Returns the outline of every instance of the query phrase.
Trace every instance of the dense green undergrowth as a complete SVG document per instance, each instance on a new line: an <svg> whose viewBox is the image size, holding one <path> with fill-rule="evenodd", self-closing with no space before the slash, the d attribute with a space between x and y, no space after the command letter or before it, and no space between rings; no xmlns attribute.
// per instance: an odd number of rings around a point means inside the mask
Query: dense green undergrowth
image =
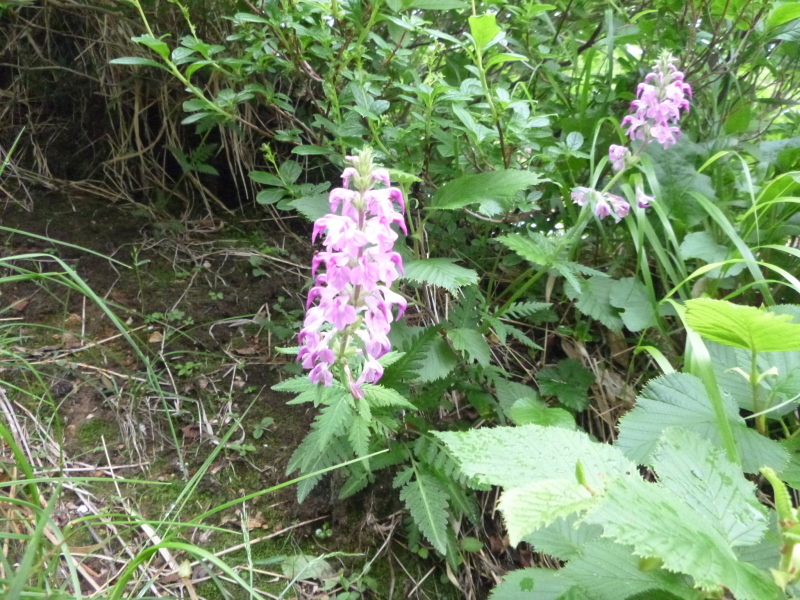
<svg viewBox="0 0 800 600"><path fill-rule="evenodd" d="M796 596L797 493L800 386L800 198L800 120L797 116L800 2L655 0L623 5L600 2L463 2L456 0L277 2L215 7L227 19L219 31L207 27L210 8L175 3L184 22L176 28L144 0L126 2L142 29L109 69L128 78L177 86L182 126L194 143L168 149L181 172L174 185L220 177L219 158L237 161L228 139L260 135L261 164L248 175L266 217L304 223L330 213L329 195L349 155L369 147L405 198L405 227L394 244L405 269L394 288L409 302L405 318L391 323L391 351L380 358L383 376L358 395L342 376L327 387L314 384L293 365L275 391L297 394L287 404L308 406L315 421L288 461L287 476L300 473L296 500L306 502L332 469L331 497L366 497L388 481L406 510L404 545L422 561L437 557L454 594L480 598L492 576L514 569L492 593L492 598L568 599L663 598L791 598ZM664 73L671 54L693 93L671 123L682 131L675 144L630 138L629 107L648 72ZM98 305L136 352L151 391L163 386L123 320L64 264L62 273L45 277L70 286ZM267 318L274 353L290 362L303 311L291 305ZM17 265L33 255L2 259L5 279L41 276ZM167 331L192 325L168 311L150 317ZM260 593L222 562L214 565L254 598ZM383 595L348 583L337 597ZM77 595L75 566L59 586ZM199 355L181 362L183 371L203 370ZM23 589L31 570L7 584ZM617 165L614 146L629 152ZM49 520L52 509L29 508ZM518 549L536 553L524 562ZM38 548L35 529L27 547Z"/></svg>

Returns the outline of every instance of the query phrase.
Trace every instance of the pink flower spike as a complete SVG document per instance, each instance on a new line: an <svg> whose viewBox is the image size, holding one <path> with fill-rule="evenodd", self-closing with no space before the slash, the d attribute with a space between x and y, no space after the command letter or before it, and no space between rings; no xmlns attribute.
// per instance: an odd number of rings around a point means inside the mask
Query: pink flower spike
<svg viewBox="0 0 800 600"><path fill-rule="evenodd" d="M403 191L391 187L388 170L374 168L371 153L367 150L354 157L347 157L351 165L342 173L344 187L334 189L328 194L331 212L315 221L312 233L313 242L321 237L324 250L317 253L311 261L312 277L324 266L324 272L316 276L316 283L308 293L306 317L298 340L300 344L297 359L306 369L310 369L309 377L312 382L328 386L333 384L332 364L341 366L342 382L355 398L363 398L362 383L376 383L383 374L383 368L376 360L392 348L388 336L396 307L397 318L401 317L406 307L406 299L388 288L403 272L402 257L392 248L399 235L391 226L395 223L405 232ZM348 189L352 181L357 184L358 190ZM374 182L385 187L373 189Z"/></svg>

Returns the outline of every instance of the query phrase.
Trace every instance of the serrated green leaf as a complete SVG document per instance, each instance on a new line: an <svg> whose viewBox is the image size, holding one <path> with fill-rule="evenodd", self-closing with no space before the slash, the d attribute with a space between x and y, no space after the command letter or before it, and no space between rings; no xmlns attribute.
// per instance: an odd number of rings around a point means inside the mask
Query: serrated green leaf
<svg viewBox="0 0 800 600"><path fill-rule="evenodd" d="M322 409L312 425L313 429L318 432L317 443L317 450L322 453L332 437L343 435L350 425L353 419L354 415L351 403L352 398L346 394L341 393L327 399L330 403Z"/></svg>
<svg viewBox="0 0 800 600"><path fill-rule="evenodd" d="M528 568L513 571L505 575L502 582L496 586L490 595L490 600L562 600L565 594L574 584L569 580L561 575L560 571L541 568Z"/></svg>
<svg viewBox="0 0 800 600"><path fill-rule="evenodd" d="M479 279L476 271L456 265L454 259L442 258L431 258L418 260L409 260L404 263L404 275L400 278L422 284L434 285L446 289L455 295L461 287L477 284Z"/></svg>
<svg viewBox="0 0 800 600"><path fill-rule="evenodd" d="M753 307L736 305L727 301L698 298L686 302L686 323L701 336L714 342L758 352L800 351L800 324L792 322L791 315L780 315Z"/></svg>
<svg viewBox="0 0 800 600"><path fill-rule="evenodd" d="M609 540L595 540L584 546L580 555L570 561L563 571L563 576L591 591L591 597L595 600L623 600L632 596L656 590L663 590L672 594L677 598L688 600L701 600L704 596L692 587L685 577L660 569L644 570L640 568L640 558L632 553L632 548L615 543ZM652 594L651 598L658 597Z"/></svg>
<svg viewBox="0 0 800 600"><path fill-rule="evenodd" d="M272 386L272 390L276 391L293 392L297 393L305 391L309 389L317 387L317 385L311 382L307 375L303 375L290 378Z"/></svg>
<svg viewBox="0 0 800 600"><path fill-rule="evenodd" d="M720 532L731 546L744 546L757 544L763 537L767 528L766 514L757 499L755 486L743 477L740 467L730 462L721 449L713 447L708 441L683 428L670 428L665 431L653 454L653 466L657 473L659 483L690 504L710 524Z"/></svg>
<svg viewBox="0 0 800 600"><path fill-rule="evenodd" d="M415 471L415 476L412 480L405 484L400 493L400 498L405 504L423 535L440 554L444 555L447 550L447 515L448 495L434 476L417 467Z"/></svg>
<svg viewBox="0 0 800 600"><path fill-rule="evenodd" d="M618 427L619 435L616 445L632 460L640 464L649 464L654 450L663 431L670 427L683 427L708 440L717 447L722 447L721 438L715 412L701 380L693 375L674 372L650 381L637 398L635 407L621 419ZM754 473L764 466L769 466L779 472L788 459L784 449L777 443L748 428L744 420L740 417L738 408L731 398L723 396L725 414L742 457L744 471Z"/></svg>
<svg viewBox="0 0 800 600"><path fill-rule="evenodd" d="M398 392L393 389L383 387L379 385L365 384L362 387L364 394L364 398L371 406L380 407L398 407L414 410L417 408Z"/></svg>
<svg viewBox="0 0 800 600"><path fill-rule="evenodd" d="M535 264L544 266L551 265L559 261L561 251L560 246L556 241L538 232L533 232L529 236L525 236L517 234L510 234L498 237L497 240L501 243L527 260Z"/></svg>
<svg viewBox="0 0 800 600"><path fill-rule="evenodd" d="M356 416L353 420L348 433L348 440L353 448L357 456L361 457L369 455L369 444L370 434L369 421L360 416Z"/></svg>
<svg viewBox="0 0 800 600"><path fill-rule="evenodd" d="M303 215L310 221L314 221L330 213L330 205L328 196L321 194L316 195L306 196L289 202L289 205Z"/></svg>
<svg viewBox="0 0 800 600"><path fill-rule="evenodd" d="M594 540L599 539L602 533L602 527L581 522L578 515L573 515L566 518L559 519L547 526L526 537L525 541L531 544L536 551L544 553L563 561L570 561L581 554L588 543Z"/></svg>
<svg viewBox="0 0 800 600"><path fill-rule="evenodd" d="M503 317L516 318L527 317L550 308L553 303L543 302L514 302L501 314L496 314L497 317Z"/></svg>
<svg viewBox="0 0 800 600"><path fill-rule="evenodd" d="M724 537L691 506L665 488L642 480L636 475L616 479L595 509L590 512L584 520L588 523L603 526L604 536L633 547L638 557L660 557L666 570L690 575L701 588L712 590L722 586L728 587L738 600L772 600L780 597L780 590L769 575L746 563L740 562Z"/></svg>
<svg viewBox="0 0 800 600"><path fill-rule="evenodd" d="M461 0L412 0L409 2L404 2L404 10L412 9L423 10L441 10L445 11L454 10L460 10L469 6Z"/></svg>
<svg viewBox="0 0 800 600"><path fill-rule="evenodd" d="M611 305L610 296L614 280L606 276L593 276L581 283L579 292L573 285L565 284L565 291L568 297L575 301L575 305L582 313L599 321L614 332L621 332L624 323L619 316L619 311Z"/></svg>
<svg viewBox="0 0 800 600"><path fill-rule="evenodd" d="M482 484L499 485L508 488L521 486L533 481L548 479L567 479L574 480L577 463L582 463L588 484L594 489L601 490L612 480L625 472L636 472L636 466L617 449L607 444L601 444L591 441L586 433L530 424L516 427L501 427L473 430L466 432L436 432L436 436L444 442L450 452L458 461L462 472Z"/></svg>
<svg viewBox="0 0 800 600"><path fill-rule="evenodd" d="M585 410L589 406L588 389L595 381L595 377L593 373L584 367L576 359L564 359L558 363L557 367L540 369L537 374L537 381L541 394L545 396L556 396L562 404L574 410L579 411Z"/></svg>
<svg viewBox="0 0 800 600"><path fill-rule="evenodd" d="M481 333L476 330L468 328L456 328L447 330L447 335L456 350L461 352L471 361L475 361L484 366L488 366L491 359L491 351L487 341Z"/></svg>
<svg viewBox="0 0 800 600"><path fill-rule="evenodd" d="M499 507L503 514L508 531L511 545L516 546L526 536L560 518L566 517L574 513L587 511L597 499L583 486L573 479L557 479L533 481L523 486L506 490L500 498Z"/></svg>
<svg viewBox="0 0 800 600"><path fill-rule="evenodd" d="M560 408L550 408L540 400L536 398L527 397L519 399L513 404L508 412L509 416L516 425L533 424L552 427L560 427L573 430L576 428L575 418L567 411Z"/></svg>
<svg viewBox="0 0 800 600"><path fill-rule="evenodd" d="M626 328L634 333L656 325L657 321L655 308L648 295L644 284L633 277L613 280L609 296L611 306L622 309L621 318Z"/></svg>
<svg viewBox="0 0 800 600"><path fill-rule="evenodd" d="M509 169L488 172L464 176L451 181L443 186L436 192L431 200L430 208L452 210L459 209L469 205L486 201L511 197L521 191L544 181L538 174L528 171L515 170Z"/></svg>
<svg viewBox="0 0 800 600"><path fill-rule="evenodd" d="M423 358L418 365L416 373L416 381L423 382L433 382L444 378L458 365L459 361L458 357L443 338L437 337L429 342L422 352Z"/></svg>

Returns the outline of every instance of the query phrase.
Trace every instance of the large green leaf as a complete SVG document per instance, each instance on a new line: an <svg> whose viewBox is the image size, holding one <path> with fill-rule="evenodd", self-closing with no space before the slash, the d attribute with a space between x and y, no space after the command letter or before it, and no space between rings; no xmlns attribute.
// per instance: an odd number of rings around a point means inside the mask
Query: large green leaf
<svg viewBox="0 0 800 600"><path fill-rule="evenodd" d="M772 600L780 597L780 590L769 575L746 563L740 562L722 534L689 504L664 487L644 481L638 475L616 479L598 505L584 520L589 523L603 526L604 536L633 547L636 556L660 558L666 570L690 575L701 588L711 590L724 586L730 589L738 600Z"/></svg>
<svg viewBox="0 0 800 600"><path fill-rule="evenodd" d="M643 283L632 277L612 281L609 297L610 306L622 309L621 318L627 329L633 332L637 332L656 325L656 310Z"/></svg>
<svg viewBox="0 0 800 600"><path fill-rule="evenodd" d="M523 486L509 489L501 496L499 506L504 516L509 535L511 545L516 546L526 536L560 518L566 517L574 513L586 511L597 499L582 485L573 480L559 479L533 481Z"/></svg>
<svg viewBox="0 0 800 600"><path fill-rule="evenodd" d="M456 265L454 259L442 258L431 258L419 260L410 260L405 262L403 279L419 283L423 283L444 288L456 295L460 287L477 284L479 278L476 271Z"/></svg>
<svg viewBox="0 0 800 600"><path fill-rule="evenodd" d="M756 545L764 536L767 526L767 518L762 506L757 500L755 486L744 478L740 468L729 461L722 450L714 447L706 440L683 428L673 428L666 430L654 452L653 463L659 483L676 494L688 503L722 534L731 546Z"/></svg>
<svg viewBox="0 0 800 600"><path fill-rule="evenodd" d="M575 302L575 306L584 314L597 320L613 331L620 332L623 326L623 320L619 317L619 312L611 303L611 294L615 281L609 277L604 275L602 276L594 276L582 282L579 289L569 284L565 284L565 293Z"/></svg>
<svg viewBox="0 0 800 600"><path fill-rule="evenodd" d="M559 600L565 597L564 595L574 584L563 576L557 571L551 569L537 568L528 568L513 571L504 576L503 581L494 588L490 595L490 600Z"/></svg>
<svg viewBox="0 0 800 600"><path fill-rule="evenodd" d="M544 553L563 561L569 561L580 555L588 543L599 538L602 533L602 528L596 525L591 525L581 522L577 513L565 518L559 519L547 526L526 537L525 541L531 544L536 551Z"/></svg>
<svg viewBox="0 0 800 600"><path fill-rule="evenodd" d="M758 352L800 351L800 324L792 322L792 315L780 315L757 308L737 305L726 301L698 298L686 302L686 320L688 325L704 338L723 344Z"/></svg>
<svg viewBox="0 0 800 600"><path fill-rule="evenodd" d="M616 444L630 459L640 464L649 464L654 450L663 431L670 427L683 427L696 433L718 447L722 447L720 433L715 413L702 381L693 375L676 372L651 380L638 397L635 408L622 418L619 425L619 437ZM788 457L785 450L777 443L748 428L744 420L739 416L736 404L728 397L723 397L725 413L742 457L745 471L754 473L764 466L770 466L779 472Z"/></svg>
<svg viewBox="0 0 800 600"><path fill-rule="evenodd" d="M528 171L508 169L504 170L492 171L460 177L444 185L436 192L431 200L430 208L455 210L476 203L514 196L518 192L543 181L538 174Z"/></svg>
<svg viewBox="0 0 800 600"><path fill-rule="evenodd" d="M595 600L622 600L641 593L657 590L664 590L681 599L700 599L704 597L699 591L694 589L686 577L660 569L641 569L641 559L633 553L631 547L617 544L609 540L598 539L584 546L580 555L572 560L563 570L563 576L590 591L591 597Z"/></svg>
<svg viewBox="0 0 800 600"><path fill-rule="evenodd" d="M593 442L586 433L559 428L524 425L516 427L483 428L466 432L436 432L437 436L444 441L451 453L458 461L464 474L482 484L499 485L507 488L523 486L530 482L548 479L562 479L575 480L576 466L581 463L587 482L593 489L601 490L613 479L623 473L636 471L635 465L623 456L621 452L610 445Z"/></svg>

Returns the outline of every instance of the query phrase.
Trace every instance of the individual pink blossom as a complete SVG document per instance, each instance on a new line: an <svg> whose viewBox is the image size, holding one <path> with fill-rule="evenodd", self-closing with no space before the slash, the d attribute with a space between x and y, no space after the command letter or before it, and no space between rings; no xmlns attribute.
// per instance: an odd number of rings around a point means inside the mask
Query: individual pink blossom
<svg viewBox="0 0 800 600"><path fill-rule="evenodd" d="M390 175L386 169L374 167L371 152L367 150L354 157L346 157L351 164L342 174L343 187L333 189L328 196L332 212L315 221L311 240L321 237L324 249L315 254L311 265L315 283L309 291L304 326L298 337L300 344L297 359L308 370L312 382L330 386L337 368L342 380L355 398L363 398L362 383L377 383L383 373L383 368L377 360L392 348L387 336L394 320L401 317L406 307L405 299L388 288L403 272L402 258L392 247L399 234L391 228L394 223L405 233L403 193L390 185ZM382 188L374 189L375 184L382 184ZM322 266L325 272L316 274Z"/></svg>
<svg viewBox="0 0 800 600"><path fill-rule="evenodd" d="M636 196L637 204L639 208L646 208L650 207L651 203L655 201L655 198L646 194L645 193L642 187L637 186L636 191Z"/></svg>
<svg viewBox="0 0 800 600"><path fill-rule="evenodd" d="M666 50L655 63L652 71L637 88L637 99L632 102L631 107L633 114L626 116L621 123L628 126L627 135L632 139L643 140L646 144L654 139L667 148L676 143L680 135L680 129L677 125L683 111L688 112L690 105L686 97L692 95L691 86L684 81L684 74L673 65L676 59Z"/></svg>
<svg viewBox="0 0 800 600"><path fill-rule="evenodd" d="M611 145L609 149L609 160L611 161L614 171L621 171L625 166L626 160L631 154L627 147L618 145Z"/></svg>
<svg viewBox="0 0 800 600"><path fill-rule="evenodd" d="M599 220L611 215L617 222L629 214L630 207L629 203L623 197L605 192L600 192L592 188L576 187L571 194L573 201L581 207L589 205Z"/></svg>

